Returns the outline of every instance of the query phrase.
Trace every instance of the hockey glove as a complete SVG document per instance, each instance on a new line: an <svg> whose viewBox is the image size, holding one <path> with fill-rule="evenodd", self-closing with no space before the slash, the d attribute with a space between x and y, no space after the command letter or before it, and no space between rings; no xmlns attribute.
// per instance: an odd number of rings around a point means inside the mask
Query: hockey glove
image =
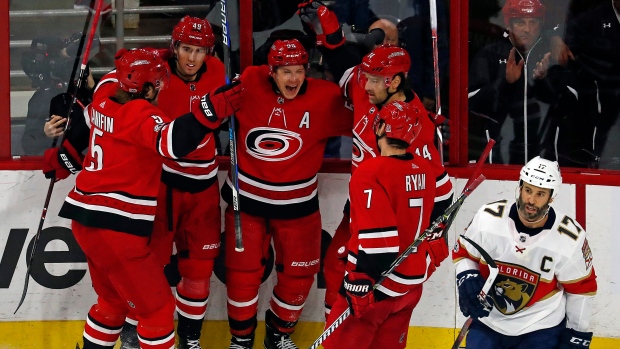
<svg viewBox="0 0 620 349"><path fill-rule="evenodd" d="M590 344L593 336L593 332L582 332L574 330L569 328L564 328L560 334L560 338L559 342L558 349L583 349L590 348Z"/></svg>
<svg viewBox="0 0 620 349"><path fill-rule="evenodd" d="M479 318L488 316L491 309L486 309L477 297L484 285L485 281L478 270L470 269L460 273L456 276L459 295L459 306L464 316L470 316L473 318ZM486 295L489 304L493 304L491 296Z"/></svg>
<svg viewBox="0 0 620 349"><path fill-rule="evenodd" d="M71 174L75 174L82 169L83 156L77 152L73 146L67 141L67 140L66 139L60 147L47 149L44 154L43 172L48 179L55 178L55 182L66 178Z"/></svg>
<svg viewBox="0 0 620 349"><path fill-rule="evenodd" d="M320 2L319 1L309 0L310 1L305 1L298 5L298 14L304 23L306 23L316 35L316 41L318 46L324 46L329 49L334 49L344 44L345 40L344 33L336 15Z"/></svg>
<svg viewBox="0 0 620 349"><path fill-rule="evenodd" d="M346 298L351 309L352 314L359 317L365 312L373 308L375 303L374 293L373 292L374 280L365 273L355 272L349 272L344 279L344 286L346 293Z"/></svg>
<svg viewBox="0 0 620 349"><path fill-rule="evenodd" d="M426 239L429 244L429 252L432 262L435 267L439 267L442 261L449 257L449 251L448 246L446 241L443 237L443 229L433 234L429 234Z"/></svg>
<svg viewBox="0 0 620 349"><path fill-rule="evenodd" d="M244 86L241 81L234 81L215 90L205 95L201 98L200 103L194 103L192 106L192 111L200 122L207 127L211 129L216 129L223 119L231 115L240 109L242 102L242 93Z"/></svg>

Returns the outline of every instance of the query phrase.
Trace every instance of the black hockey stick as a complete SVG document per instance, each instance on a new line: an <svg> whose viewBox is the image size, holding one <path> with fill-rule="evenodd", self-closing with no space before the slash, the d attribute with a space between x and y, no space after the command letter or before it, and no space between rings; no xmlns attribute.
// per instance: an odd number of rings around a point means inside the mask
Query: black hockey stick
<svg viewBox="0 0 620 349"><path fill-rule="evenodd" d="M235 251L240 252L244 252L241 227L241 216L239 194L238 171L237 150L236 146L235 123L235 117L234 114L229 117L229 141L231 168L232 191L235 231ZM231 48L230 33L228 25L228 12L226 0L221 0L221 7L223 43L224 60L227 79L233 80L230 53Z"/></svg>
<svg viewBox="0 0 620 349"><path fill-rule="evenodd" d="M478 295L478 299L486 310L491 311L493 306L487 301L486 297L494 283L499 271L495 262L492 258L482 247L464 235L459 236L472 245L481 255L489 267L489 274L481 290ZM471 317L467 319L462 327L460 332L451 349L458 349L466 335L473 320Z"/></svg>
<svg viewBox="0 0 620 349"><path fill-rule="evenodd" d="M32 249L27 264L27 269L22 296L14 313L15 315L23 303L27 294L31 270L31 269L36 252L37 245L41 235L42 230L55 182L55 178L51 178L38 227L37 231L32 243ZM69 107L69 113L67 116L67 122L65 127L68 128L70 120L70 113L77 100L77 92L81 86L88 61L92 44L96 30L101 10L103 4L103 0L96 0L96 10L92 22L88 39L85 47L81 65L80 72L75 88L76 93L74 93L72 101ZM66 131L62 138L63 142L66 137L67 132Z"/></svg>
<svg viewBox="0 0 620 349"><path fill-rule="evenodd" d="M383 273L381 278L374 285L375 290L393 271L406 258L430 235L442 230L448 220L458 212L464 201L479 185L485 178L483 175L481 175L466 187L456 201L447 208L444 213L435 219L435 221L398 256L387 270ZM308 349L315 349L344 322L344 320L350 316L351 312L350 306L315 340L315 341Z"/></svg>

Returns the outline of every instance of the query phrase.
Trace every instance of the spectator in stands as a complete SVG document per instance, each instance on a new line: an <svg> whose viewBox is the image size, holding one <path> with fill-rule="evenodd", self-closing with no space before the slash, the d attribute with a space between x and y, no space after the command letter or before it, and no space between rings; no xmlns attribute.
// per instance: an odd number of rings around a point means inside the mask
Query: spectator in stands
<svg viewBox="0 0 620 349"><path fill-rule="evenodd" d="M71 78L82 33L75 33L70 38L56 37L38 37L33 40L29 51L24 52L21 60L22 68L32 82L32 86L37 89L29 101L25 127L22 137L22 146L26 155L41 155L53 143L46 136L46 132L42 132L44 124L55 129L50 131L50 136L61 136L68 113L68 107L74 97L67 92L74 92L73 82ZM91 75L87 72L82 87L78 92L78 101L72 111L76 115L80 115L84 105L88 104L92 95L92 89L95 83ZM99 42L97 38L94 43L95 49L90 52L96 52ZM51 119L51 123L46 124L52 115L60 115Z"/></svg>
<svg viewBox="0 0 620 349"><path fill-rule="evenodd" d="M569 68L574 74L568 83L570 93L564 93L555 114L556 127L549 137L553 140L557 139L554 145L555 155L562 166L599 167L602 153L614 151L607 147L610 131L618 119L620 112L620 24L618 15L620 11L620 0L605 1L585 12L570 16L566 28L565 40L575 61L570 61Z"/></svg>
<svg viewBox="0 0 620 349"><path fill-rule="evenodd" d="M509 0L503 8L504 20L507 30L502 40L487 46L477 53L470 67L469 94L470 120L474 123L479 122L484 127L474 129L470 127L470 155L476 159L489 138L494 138L497 142L491 154L491 163L524 163L538 155L540 142L539 129L541 118L541 101L550 100L553 94L547 76L550 59L549 45L547 40L541 36L546 7L537 0L525 1ZM500 152L503 141L499 132L509 116L512 120L514 138L509 142L509 159L503 159Z"/></svg>

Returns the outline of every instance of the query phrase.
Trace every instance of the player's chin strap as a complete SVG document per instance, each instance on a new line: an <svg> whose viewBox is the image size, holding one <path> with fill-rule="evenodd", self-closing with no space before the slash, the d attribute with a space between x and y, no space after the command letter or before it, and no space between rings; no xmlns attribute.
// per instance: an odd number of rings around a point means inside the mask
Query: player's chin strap
<svg viewBox="0 0 620 349"><path fill-rule="evenodd" d="M479 245L464 235L460 235L460 237L472 245L481 255L483 259L487 264L489 268L489 274L482 289L478 295L478 299L486 310L491 311L493 306L487 301L487 296L494 283L499 271L495 262L488 253ZM457 338L452 347L452 349L458 349L466 334L473 320L472 318L468 318L462 327L460 333Z"/></svg>

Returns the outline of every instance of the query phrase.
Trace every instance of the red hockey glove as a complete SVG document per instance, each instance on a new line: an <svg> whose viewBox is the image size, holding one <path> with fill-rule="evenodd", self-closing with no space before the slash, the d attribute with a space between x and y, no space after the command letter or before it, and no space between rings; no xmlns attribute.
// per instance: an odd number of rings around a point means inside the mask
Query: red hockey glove
<svg viewBox="0 0 620 349"><path fill-rule="evenodd" d="M436 234L430 234L427 238L429 245L429 252L432 262L435 267L439 267L442 261L449 257L449 251L448 246L446 240L442 236L442 230Z"/></svg>
<svg viewBox="0 0 620 349"><path fill-rule="evenodd" d="M375 303L374 293L373 292L374 280L365 273L355 272L349 272L344 279L344 287L346 291L346 297L352 312L355 316L360 316L365 312L373 308Z"/></svg>
<svg viewBox="0 0 620 349"><path fill-rule="evenodd" d="M47 149L44 154L43 172L48 179L54 178L57 181L67 178L70 174L74 174L82 169L83 156L77 152L73 146L67 141L66 139L60 147Z"/></svg>
<svg viewBox="0 0 620 349"><path fill-rule="evenodd" d="M428 250L430 254L433 264L437 267L447 258L450 256L450 252L448 249L448 245L442 237L438 239L432 240L428 242L429 249Z"/></svg>
<svg viewBox="0 0 620 349"><path fill-rule="evenodd" d="M242 93L244 86L241 81L235 81L205 95L201 98L200 103L196 103L192 104L192 111L197 117L202 124L211 129L217 128L223 119L231 115L240 109L242 102Z"/></svg>
<svg viewBox="0 0 620 349"><path fill-rule="evenodd" d="M593 336L593 332L582 332L569 328L564 328L560 334L560 338L559 342L558 349L585 349L590 348L590 344Z"/></svg>
<svg viewBox="0 0 620 349"><path fill-rule="evenodd" d="M309 0L310 1L305 1L298 5L299 8L297 12L301 19L315 32L317 45L321 46L322 45L329 49L334 49L345 43L344 33L336 15L320 2L319 1Z"/></svg>

